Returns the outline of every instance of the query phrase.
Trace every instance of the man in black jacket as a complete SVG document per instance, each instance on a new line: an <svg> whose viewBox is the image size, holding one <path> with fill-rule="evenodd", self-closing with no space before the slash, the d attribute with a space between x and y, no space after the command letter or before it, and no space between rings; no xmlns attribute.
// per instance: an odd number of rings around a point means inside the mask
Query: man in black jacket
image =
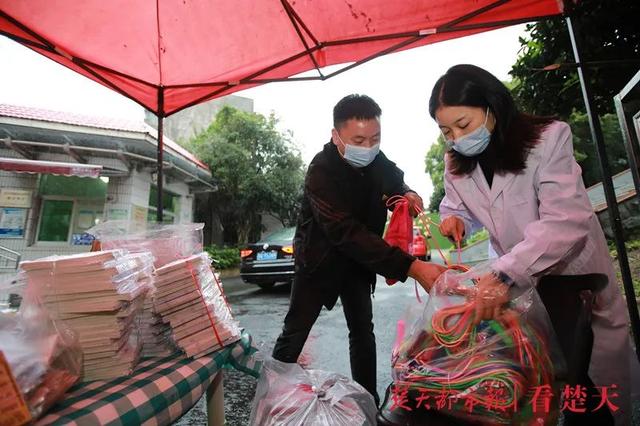
<svg viewBox="0 0 640 426"><path fill-rule="evenodd" d="M309 333L323 306L331 310L340 296L349 332L349 343L352 377L373 395L378 405L379 399L376 389L376 348L373 330L371 294L375 288L376 274L404 282L408 276L415 278L427 291L445 267L420 261L396 247L389 246L382 238L387 215L385 199L394 195L405 195L411 204L422 208L422 199L405 185L402 171L380 151L380 108L373 99L363 95L349 95L336 104L333 111L334 121L332 139L310 163L305 180L303 201L294 241L294 250L296 266L289 310L285 318L283 330L276 343L273 353L274 358L284 362L296 363Z"/></svg>

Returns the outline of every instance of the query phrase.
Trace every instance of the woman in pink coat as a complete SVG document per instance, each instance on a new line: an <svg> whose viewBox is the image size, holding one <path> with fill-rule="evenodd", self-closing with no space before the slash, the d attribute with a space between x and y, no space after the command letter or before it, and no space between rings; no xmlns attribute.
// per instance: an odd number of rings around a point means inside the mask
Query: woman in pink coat
<svg viewBox="0 0 640 426"><path fill-rule="evenodd" d="M612 400L619 409L613 414L617 424L629 424L630 362L630 341L628 333L628 314L619 289L604 234L588 198L581 176L581 170L574 158L571 131L567 124L548 117L538 117L519 112L509 91L498 79L483 69L470 65L458 65L451 68L438 81L433 89L429 104L430 114L437 122L447 142L448 151L445 157L445 196L440 205L441 233L459 241L481 226L489 231L492 246L499 256L491 268L495 271L479 281L480 293L486 295L477 312L478 319L491 318L505 299L509 286L535 286L540 277L548 274L567 275L602 273L609 277L609 283L597 298L594 306L592 324L594 340L589 376L596 386L617 386L618 397Z"/></svg>

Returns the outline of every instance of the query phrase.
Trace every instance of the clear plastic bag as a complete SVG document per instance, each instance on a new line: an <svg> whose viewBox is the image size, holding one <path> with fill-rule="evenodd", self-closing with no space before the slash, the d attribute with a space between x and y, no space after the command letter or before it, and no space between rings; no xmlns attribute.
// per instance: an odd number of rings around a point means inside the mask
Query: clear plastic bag
<svg viewBox="0 0 640 426"><path fill-rule="evenodd" d="M170 263L156 270L154 282L157 290L154 296L154 309L160 316L164 322L170 324L172 336L176 344L189 356L199 357L222 348L240 339L241 331L237 321L233 317L230 306L226 300L222 284L217 278L211 267L211 258L203 252Z"/></svg>
<svg viewBox="0 0 640 426"><path fill-rule="evenodd" d="M179 350L171 335L172 331L169 324L162 321L162 317L157 313L154 307L155 291L155 287L147 293L144 302L143 310L140 319L140 336L142 343L142 357L162 357L170 355Z"/></svg>
<svg viewBox="0 0 640 426"><path fill-rule="evenodd" d="M478 296L477 279L491 271L487 263L467 272L449 270L442 274L433 287L421 316L407 331L392 360L393 389L395 406L413 409L429 406L455 417L487 424L553 424L558 414L555 400L543 408L545 399L557 394L555 381L564 369L564 362L546 311L535 289L531 288L509 295L509 300L492 320L474 321L475 304Z"/></svg>
<svg viewBox="0 0 640 426"><path fill-rule="evenodd" d="M129 253L125 250L116 249L103 251L60 256L55 255L35 260L21 262L18 277L18 282L25 285L30 291L35 292L54 319L58 319L69 313L87 313L113 311L120 308L126 308L126 304L152 289L153 257L149 252L141 253Z"/></svg>
<svg viewBox="0 0 640 426"><path fill-rule="evenodd" d="M52 320L35 293L27 289L20 311L16 314L6 313L0 314L0 349L3 353L33 418L38 418L65 395L64 394L80 377L82 366L82 352L76 335L61 322ZM0 292L5 292L9 289L3 288Z"/></svg>
<svg viewBox="0 0 640 426"><path fill-rule="evenodd" d="M125 249L132 253L145 252L151 252L155 259L155 266L158 267L203 251L203 230L204 224L200 223L178 224L146 224L145 229L135 222L129 221L106 221L86 231L93 236L100 242L102 250L119 249Z"/></svg>
<svg viewBox="0 0 640 426"><path fill-rule="evenodd" d="M128 253L124 250L110 250L63 256L53 256L32 261L25 261L20 264L19 282L25 283L27 292L36 296L53 320L72 329L76 335L83 353L82 380L105 380L130 374L137 363L141 349L139 319L143 308L145 295L152 288L153 256L149 253Z"/></svg>
<svg viewBox="0 0 640 426"><path fill-rule="evenodd" d="M339 374L317 370L304 370L299 364L285 363L270 358L264 363L254 399L250 422L251 426L349 426L374 425L377 410L373 397L360 385Z"/></svg>

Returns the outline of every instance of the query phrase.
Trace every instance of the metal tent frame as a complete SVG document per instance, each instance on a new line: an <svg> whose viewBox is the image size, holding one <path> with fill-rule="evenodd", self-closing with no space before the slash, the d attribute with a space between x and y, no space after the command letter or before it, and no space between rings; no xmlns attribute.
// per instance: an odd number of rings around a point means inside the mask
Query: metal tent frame
<svg viewBox="0 0 640 426"><path fill-rule="evenodd" d="M592 138L595 144L598 160L602 175L602 182L615 241L629 316L630 320L637 358L640 362L640 316L638 311L625 241L624 231L616 197L603 134L600 121L595 106L590 81L590 69L583 65L581 44L582 40L579 22L574 21L571 16L573 5L570 1L565 1L565 16L568 32L570 37L588 119ZM630 139L628 143L625 139L637 193L640 198L640 180L638 174L638 148L633 146Z"/></svg>
<svg viewBox="0 0 640 426"><path fill-rule="evenodd" d="M319 41L296 12L289 0L279 0L305 49L292 56L236 81L227 81L171 85L153 84L72 55L62 50L49 40L9 16L0 9L0 17L22 31L22 35L1 33L20 43L53 56L64 58L106 86L155 112L158 118L157 172L158 180L158 198L157 219L160 223L163 218L162 191L163 185L163 118L195 104L235 91L242 85L247 86L271 82L325 80L379 57L405 48L435 34L471 31L496 28L545 19L556 15L534 16L518 19L503 20L495 19L480 23L469 23L469 21L509 3L512 0L497 0L437 27L418 31L370 36L333 41ZM637 354L640 360L640 319L636 305L623 231L599 118L596 113L590 87L589 70L581 60L582 53L579 23L571 18L576 0L564 0L564 13L572 45L593 140L595 144L602 173L602 181L614 233ZM342 45L353 45L380 40L398 40L395 44L327 75L323 74L313 54L326 47ZM157 109L134 98L98 73L96 69L142 84L157 91ZM260 77L305 56L310 56L318 76L265 79ZM198 99L166 112L164 99L167 91L186 87L210 87L209 91ZM638 150L633 146L631 133L624 135L633 168L635 187L640 190L640 178L637 167L638 161Z"/></svg>
<svg viewBox="0 0 640 426"><path fill-rule="evenodd" d="M496 0L436 27L418 31L411 31L325 41L319 40L296 11L289 0L279 0L291 24L304 47L300 52L255 72L237 81L218 81L203 83L193 83L173 85L155 84L74 55L62 49L42 35L0 10L0 19L8 22L22 31L23 35L0 32L13 40L29 47L57 57L65 58L97 81L155 113L158 119L157 172L158 195L156 220L162 223L163 217L162 193L163 187L163 119L181 110L234 91L240 86L250 87L254 85L272 82L323 81L384 55L395 52L436 34L489 30L549 18L558 14L534 16L512 19L491 19L481 23L469 23L469 21L489 14L501 7L509 4L512 0ZM314 54L325 48L380 41L397 39L397 43L326 75L323 74ZM318 76L276 78L260 78L266 74L306 56L310 57ZM157 92L157 108L144 103L100 74L98 71L143 85ZM175 89L195 88L197 87L211 88L208 92L199 98L167 112L164 100L166 92ZM156 7L156 16L159 21L159 8ZM157 51L162 51L159 41Z"/></svg>

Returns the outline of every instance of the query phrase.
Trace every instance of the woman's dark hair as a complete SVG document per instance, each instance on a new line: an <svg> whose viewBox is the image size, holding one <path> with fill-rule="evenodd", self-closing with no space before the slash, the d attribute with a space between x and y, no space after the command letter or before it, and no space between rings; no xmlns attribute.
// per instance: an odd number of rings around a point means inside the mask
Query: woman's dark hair
<svg viewBox="0 0 640 426"><path fill-rule="evenodd" d="M555 118L530 115L518 111L512 95L502 82L490 73L474 65L462 64L451 67L435 84L429 102L429 113L435 119L436 110L442 106L462 106L479 107L484 109L488 107L495 117L496 122L486 154L493 156L494 172L519 172L525 168L528 154L537 143L541 133ZM474 170L478 161L478 157L466 157L452 150L452 173L458 175L469 174Z"/></svg>

